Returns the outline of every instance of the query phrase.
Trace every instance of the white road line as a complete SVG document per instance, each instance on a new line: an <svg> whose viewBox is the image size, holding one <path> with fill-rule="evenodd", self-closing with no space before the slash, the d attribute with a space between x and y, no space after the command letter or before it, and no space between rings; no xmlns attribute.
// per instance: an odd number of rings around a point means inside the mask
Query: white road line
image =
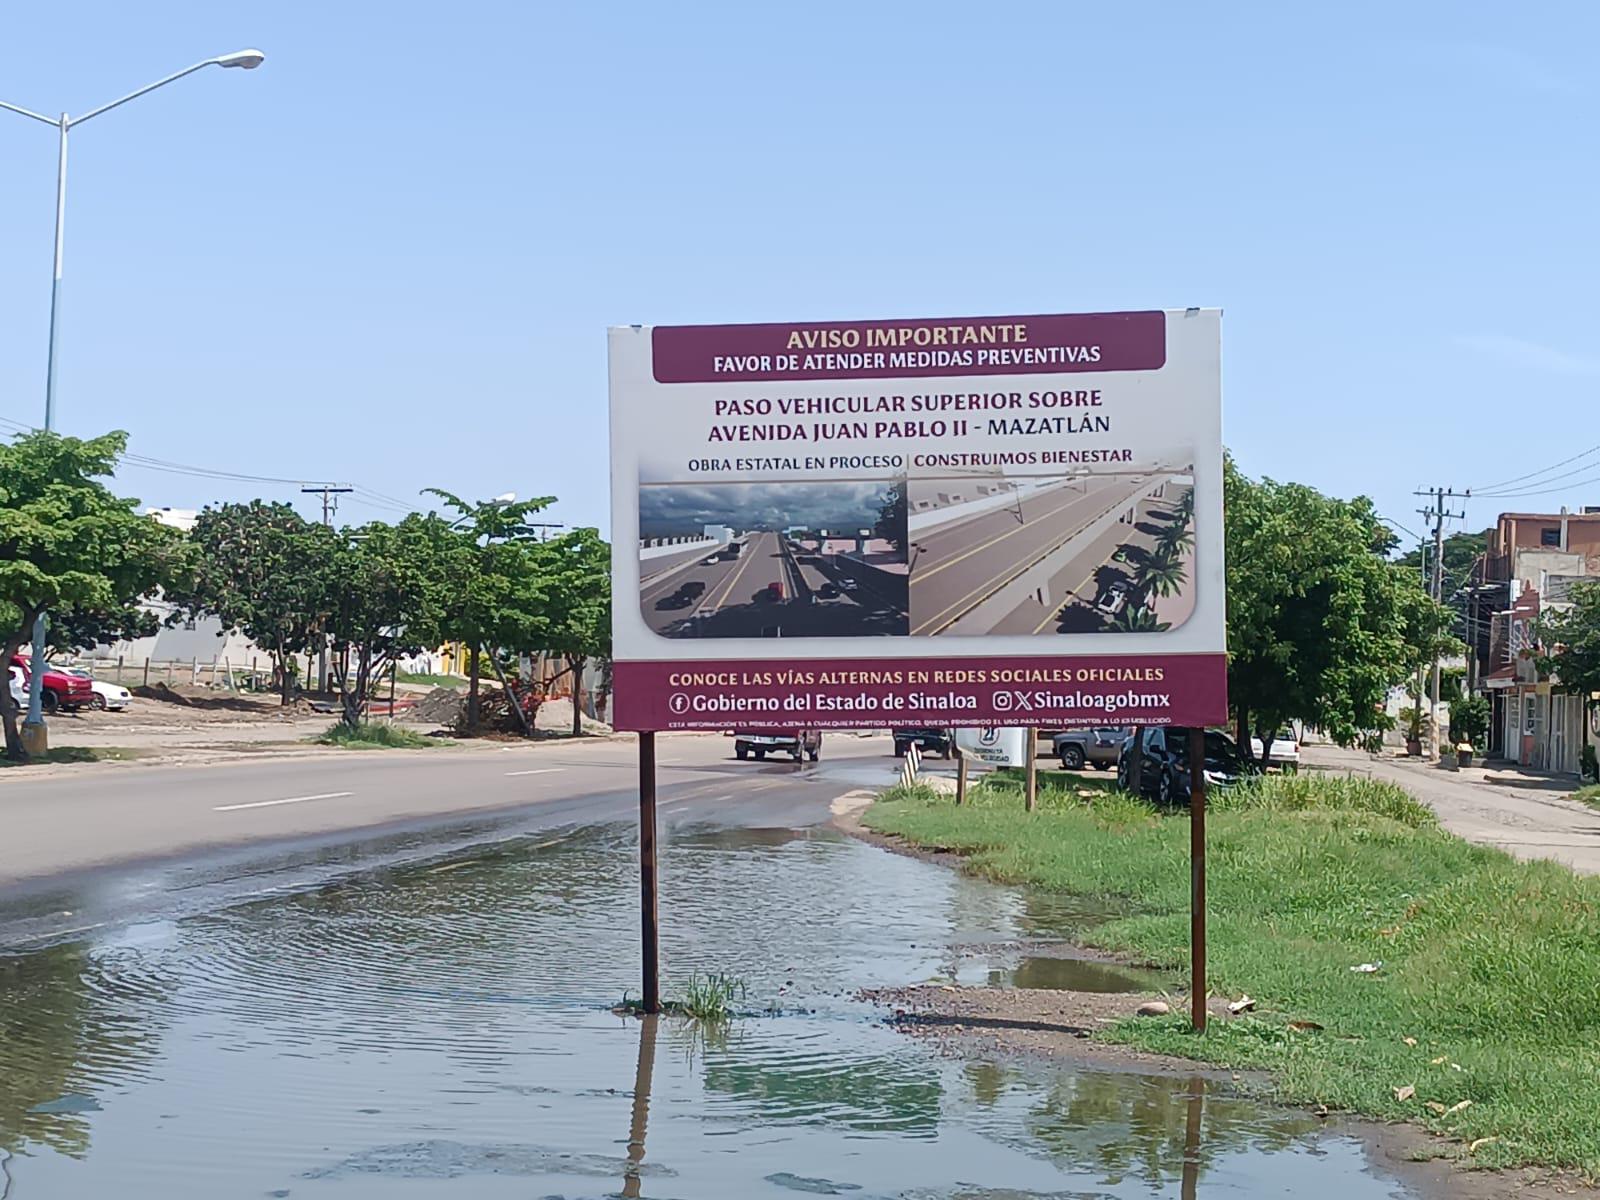
<svg viewBox="0 0 1600 1200"><path fill-rule="evenodd" d="M564 769L561 768L545 768L541 769L532 769L519 771L505 772L506 777L537 775L547 773L558 773Z"/></svg>
<svg viewBox="0 0 1600 1200"><path fill-rule="evenodd" d="M352 796L353 792L344 792L326 793L297 797L227 805L214 807L213 811L222 812L249 809Z"/></svg>

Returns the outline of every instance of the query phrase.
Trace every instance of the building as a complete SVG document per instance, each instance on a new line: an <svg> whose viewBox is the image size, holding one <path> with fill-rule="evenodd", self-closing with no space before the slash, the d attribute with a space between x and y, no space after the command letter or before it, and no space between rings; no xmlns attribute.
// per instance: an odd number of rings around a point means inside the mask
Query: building
<svg viewBox="0 0 1600 1200"><path fill-rule="evenodd" d="M1491 702L1490 754L1536 770L1578 775L1585 742L1594 736L1587 719L1588 697L1562 692L1559 678L1539 673L1535 629L1541 612L1558 611L1569 603L1572 585L1600 578L1600 507L1588 507L1581 513L1501 513L1467 593L1469 644L1475 681Z"/></svg>

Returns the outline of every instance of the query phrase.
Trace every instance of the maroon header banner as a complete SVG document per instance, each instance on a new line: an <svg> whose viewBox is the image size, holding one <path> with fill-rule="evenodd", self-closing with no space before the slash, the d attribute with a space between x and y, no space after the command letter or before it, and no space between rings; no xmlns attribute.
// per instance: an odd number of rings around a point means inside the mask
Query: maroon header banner
<svg viewBox="0 0 1600 1200"><path fill-rule="evenodd" d="M1226 723L1226 654L1195 654L990 658L845 659L785 661L619 661L614 664L614 727L625 730L646 731L781 728L834 729L930 726L934 727L1152 725L1199 727Z"/></svg>
<svg viewBox="0 0 1600 1200"><path fill-rule="evenodd" d="M1119 313L677 327L663 326L652 329L654 379L659 383L673 383L1013 375L1156 370L1166 363L1166 315L1160 311Z"/></svg>

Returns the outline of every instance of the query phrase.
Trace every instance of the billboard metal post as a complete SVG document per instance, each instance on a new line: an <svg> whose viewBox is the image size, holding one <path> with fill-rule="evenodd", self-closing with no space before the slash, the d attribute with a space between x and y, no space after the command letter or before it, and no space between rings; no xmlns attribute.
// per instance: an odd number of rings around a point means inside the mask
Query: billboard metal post
<svg viewBox="0 0 1600 1200"><path fill-rule="evenodd" d="M1193 1032L1204 1034L1206 1029L1207 1013L1206 1006L1207 950L1205 832L1206 800L1205 753L1205 729L1193 728L1189 733L1190 799L1191 913L1191 999Z"/></svg>
<svg viewBox="0 0 1600 1200"><path fill-rule="evenodd" d="M956 805L961 805L965 802L968 779L968 768L966 755L956 748L954 752L957 759L957 773L955 799Z"/></svg>
<svg viewBox="0 0 1600 1200"><path fill-rule="evenodd" d="M640 861L643 1011L648 1014L660 1013L658 883L657 860L657 820L655 732L647 731L639 733Z"/></svg>
<svg viewBox="0 0 1600 1200"><path fill-rule="evenodd" d="M1025 809L1029 812L1035 811L1037 795L1037 732L1031 725L1025 732Z"/></svg>

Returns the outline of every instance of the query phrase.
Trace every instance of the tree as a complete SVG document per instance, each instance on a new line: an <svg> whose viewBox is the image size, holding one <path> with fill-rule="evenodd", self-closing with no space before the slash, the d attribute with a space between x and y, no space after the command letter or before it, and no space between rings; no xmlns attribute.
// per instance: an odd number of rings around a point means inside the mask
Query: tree
<svg viewBox="0 0 1600 1200"><path fill-rule="evenodd" d="M1573 584L1569 592L1570 606L1563 610L1543 612L1535 627L1535 639L1540 648L1536 656L1537 666L1541 674L1554 679L1561 690L1589 697L1600 691L1600 582ZM1590 773L1589 760L1585 758L1585 774ZM1585 709L1594 701L1585 700Z"/></svg>
<svg viewBox="0 0 1600 1200"><path fill-rule="evenodd" d="M395 525L378 522L339 531L330 577L328 631L332 639L331 672L340 694L342 721L353 728L364 720L372 690L398 658L437 646L442 639L450 533L445 522L436 515L410 514Z"/></svg>
<svg viewBox="0 0 1600 1200"><path fill-rule="evenodd" d="M1151 595L1162 597L1175 595L1183 586L1187 578L1185 567L1177 557L1158 552L1155 556L1142 561L1137 572L1137 581L1140 591L1147 597Z"/></svg>
<svg viewBox="0 0 1600 1200"><path fill-rule="evenodd" d="M1111 629L1121 632L1164 632L1170 629L1170 623L1159 621L1154 611L1143 604L1136 605L1131 603L1124 606L1112 620Z"/></svg>
<svg viewBox="0 0 1600 1200"><path fill-rule="evenodd" d="M907 536L907 523L908 517L906 480L901 479L891 484L886 492L873 527L874 537L887 541L897 550L904 549Z"/></svg>
<svg viewBox="0 0 1600 1200"><path fill-rule="evenodd" d="M293 695L292 657L320 643L330 604L330 585L336 546L333 531L303 518L288 504L251 501L204 508L189 536L197 558L192 576L168 591L168 597L183 614L216 616L228 628L241 631L272 658L283 704L288 705Z"/></svg>
<svg viewBox="0 0 1600 1200"><path fill-rule="evenodd" d="M479 725L480 655L484 646L522 652L533 648L542 625L544 594L536 529L528 524L529 518L555 501L553 496L512 502L494 501L471 503L441 489L427 489L458 515L450 525L451 542L445 559L444 636L469 647L469 686L465 725L472 731Z"/></svg>
<svg viewBox="0 0 1600 1200"><path fill-rule="evenodd" d="M1241 752L1250 756L1252 731L1268 751L1274 731L1295 720L1319 727L1341 745L1352 745L1382 726L1388 693L1439 645L1448 642L1449 612L1426 596L1417 574L1382 557L1393 539L1367 499L1338 500L1304 485L1246 478L1229 459L1225 464L1229 690Z"/></svg>
<svg viewBox="0 0 1600 1200"><path fill-rule="evenodd" d="M127 442L121 431L86 441L38 431L20 436L9 445L0 445L0 671L30 639L38 615L61 613L68 639L130 626L138 599L162 586L181 563L183 550L179 534L136 512L137 500L116 497L100 480L110 475ZM0 686L0 716L3 720L7 758L25 759L18 728L18 712L8 686Z"/></svg>
<svg viewBox="0 0 1600 1200"><path fill-rule="evenodd" d="M1455 634L1462 640L1472 641L1468 627L1468 603L1463 589L1471 584L1473 565L1486 550L1494 529L1487 529L1477 533L1455 533L1443 538L1442 569L1442 599L1455 613ZM1432 549L1430 544L1409 551L1396 561L1422 578L1422 567L1426 562L1431 579Z"/></svg>
<svg viewBox="0 0 1600 1200"><path fill-rule="evenodd" d="M572 675L573 736L582 735L582 674L590 659L610 659L611 648L610 548L594 528L581 528L541 545L546 587L545 622L541 636L544 649L565 657Z"/></svg>

